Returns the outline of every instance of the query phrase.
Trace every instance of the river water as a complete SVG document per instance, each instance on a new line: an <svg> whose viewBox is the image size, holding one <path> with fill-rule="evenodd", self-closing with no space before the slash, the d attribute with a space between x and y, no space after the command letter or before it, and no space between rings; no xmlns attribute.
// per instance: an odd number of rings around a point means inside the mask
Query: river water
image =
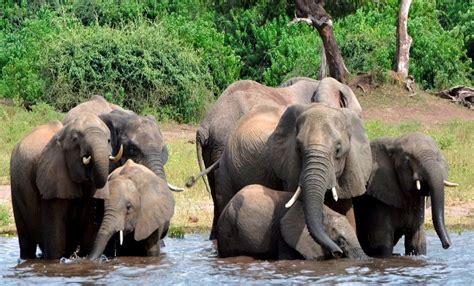
<svg viewBox="0 0 474 286"><path fill-rule="evenodd" d="M2 284L21 283L61 284L66 283L86 283L153 284L157 283L172 284L185 284L236 283L267 284L271 283L282 284L306 284L315 282L337 284L349 283L353 284L384 283L402 284L409 283L462 285L474 283L474 231L467 231L460 234L451 234L452 245L450 249L444 251L434 232L429 232L427 246L428 252L427 256L409 257L395 257L388 259L372 259L368 261L357 261L346 259L326 261L264 261L243 257L224 259L218 258L211 242L206 239L207 235L188 235L183 239L165 238L166 247L162 248L162 255L158 257L121 257L99 262L91 262L81 259L47 262L39 260L29 261L19 261L19 251L17 237L0 237L0 275ZM396 252L403 253L403 247L401 243L396 248Z"/></svg>

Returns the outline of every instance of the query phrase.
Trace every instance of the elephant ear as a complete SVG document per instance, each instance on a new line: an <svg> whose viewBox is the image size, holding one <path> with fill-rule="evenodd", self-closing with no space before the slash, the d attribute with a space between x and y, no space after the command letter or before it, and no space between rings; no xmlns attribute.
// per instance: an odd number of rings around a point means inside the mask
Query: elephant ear
<svg viewBox="0 0 474 286"><path fill-rule="evenodd" d="M368 184L367 194L381 201L386 204L399 208L403 208L405 205L402 192L398 191L402 188L399 185L397 177L391 157L390 150L394 140L390 138L384 138L372 141L371 145L373 160L372 174Z"/></svg>
<svg viewBox="0 0 474 286"><path fill-rule="evenodd" d="M305 105L296 104L288 107L281 117L273 133L269 139L271 148L270 153L273 170L277 176L285 182L284 191L295 191L298 185L301 168L300 160L296 150L296 141L297 129L296 122L298 118L307 108ZM285 154L284 158L281 154Z"/></svg>
<svg viewBox="0 0 474 286"><path fill-rule="evenodd" d="M358 116L360 118L362 114L362 109L358 100L354 93L350 87L344 84L342 84L340 91L340 106L346 108L347 108L355 112Z"/></svg>
<svg viewBox="0 0 474 286"><path fill-rule="evenodd" d="M122 130L127 118L130 114L120 110L114 110L111 112L106 114L102 114L98 117L106 124L110 131L111 137L112 154L117 154L120 147L119 140L119 135L121 130Z"/></svg>
<svg viewBox="0 0 474 286"><path fill-rule="evenodd" d="M72 181L69 175L65 157L61 145L61 141L62 135L65 129L63 128L48 143L42 153L38 163L36 182L41 197L46 200L55 198L64 199L72 199L81 198L83 195L80 185Z"/></svg>
<svg viewBox="0 0 474 286"><path fill-rule="evenodd" d="M280 230L283 238L286 243L302 255L305 259L314 260L320 260L325 258L325 250L311 238L311 237L305 223L304 210L300 201L296 201L294 204L280 220Z"/></svg>
<svg viewBox="0 0 474 286"><path fill-rule="evenodd" d="M366 190L366 184L370 176L372 168L372 159L369 140L359 117L351 110L344 108L340 110L344 113L346 120L346 125L351 136L351 145L346 160L344 170L338 180L339 189L338 192L338 196L342 199L347 199L364 194Z"/></svg>
<svg viewBox="0 0 474 286"><path fill-rule="evenodd" d="M172 195L169 191L166 182L154 174L147 174L147 176L154 177L144 184L142 182L139 187L137 187L140 193L141 208L139 213L135 230L134 238L136 241L140 241L149 237L152 233L158 229L158 234L160 238L165 230L167 224L170 220L174 210L174 202L172 198ZM138 186L137 182L134 183Z"/></svg>

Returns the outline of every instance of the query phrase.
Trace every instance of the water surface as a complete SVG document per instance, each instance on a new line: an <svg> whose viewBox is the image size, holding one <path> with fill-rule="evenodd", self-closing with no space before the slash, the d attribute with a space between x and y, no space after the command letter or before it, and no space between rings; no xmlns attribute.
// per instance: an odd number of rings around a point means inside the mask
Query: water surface
<svg viewBox="0 0 474 286"><path fill-rule="evenodd" d="M100 262L91 262L81 259L47 262L39 260L19 261L19 251L17 237L0 237L0 275L2 283L35 283L52 284L75 283L126 283L205 284L220 282L233 283L263 283L291 284L318 282L323 283L351 283L355 284L378 283L427 283L461 285L474 283L474 231L468 231L461 234L451 234L452 246L447 250L442 249L440 242L433 232L429 232L427 246L428 252L427 256L409 257L395 257L388 259L372 259L368 261L358 261L343 259L319 262L313 261L263 261L245 257L225 259L218 258L211 242L206 239L207 235L187 235L185 239L165 239L166 246L160 257L122 257ZM403 247L400 243L396 248L396 252L403 253Z"/></svg>

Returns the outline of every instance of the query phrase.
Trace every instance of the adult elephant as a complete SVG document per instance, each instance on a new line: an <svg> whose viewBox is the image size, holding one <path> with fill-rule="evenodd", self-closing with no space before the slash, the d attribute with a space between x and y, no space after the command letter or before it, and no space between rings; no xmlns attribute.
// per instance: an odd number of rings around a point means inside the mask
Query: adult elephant
<svg viewBox="0 0 474 286"><path fill-rule="evenodd" d="M358 100L351 88L348 86L331 77L326 77L321 80L318 86L311 99L312 102L323 102L328 104L328 106L335 107L339 107L351 109L353 111L360 117L362 117L362 109Z"/></svg>
<svg viewBox="0 0 474 286"><path fill-rule="evenodd" d="M244 187L251 184L259 184L276 190L294 192L296 196L302 194L305 216L309 231L315 241L333 254L342 254L341 250L328 236L324 230L322 210L326 191L332 190L333 200L350 199L365 192L365 186L370 174L372 161L369 143L360 118L349 109L335 109L319 103L306 105L293 105L286 109L269 106L258 106L242 118L230 136L220 162L218 173L221 185L217 186L215 207L219 214L237 192Z"/></svg>
<svg viewBox="0 0 474 286"><path fill-rule="evenodd" d="M434 227L442 244L443 248L448 248L451 244L444 222L444 186L453 186L457 185L447 181L448 175L448 169L447 164L436 144L430 137L420 133L409 133L397 138L382 138L371 141L371 146L373 162L373 168L366 194L354 200L354 208L356 216L358 238L365 252L371 256L387 257L392 255L393 247L401 237L405 235L405 254L410 255L426 254L426 239L424 227L425 198L431 196L432 215Z"/></svg>
<svg viewBox="0 0 474 286"><path fill-rule="evenodd" d="M120 158L110 156L110 132L104 123L93 114L76 118L64 126L58 120L36 128L23 138L15 147L12 153L10 165L12 200L14 214L20 245L20 255L22 259L35 258L37 244L42 251L44 258L53 259L71 255L80 244L81 253L86 253L91 248L90 237L94 235L94 208L92 196L97 195L102 197L107 195L106 185L109 167L109 158L115 160ZM100 192L95 190L103 188Z"/></svg>
<svg viewBox="0 0 474 286"><path fill-rule="evenodd" d="M119 110L130 113L134 112L126 110L119 106L109 102L99 95L93 95L91 99L78 105L70 110L68 112L62 122L65 124L84 113L90 113L94 114L98 116L102 114L108 113L114 110Z"/></svg>
<svg viewBox="0 0 474 286"><path fill-rule="evenodd" d="M89 100L78 105L69 111L63 122L67 122L72 119L84 113L92 113L98 115L104 122L110 130L112 138L112 147L114 152L120 152L120 148L124 147L122 160L114 164L110 164L110 172L122 165L129 159L146 166L162 178L166 180L166 176L164 170L164 166L168 159L168 153L161 130L153 116L140 116L129 110L126 110L114 104L107 102L102 96L94 96ZM183 191L183 189L168 183L169 188L173 191Z"/></svg>
<svg viewBox="0 0 474 286"><path fill-rule="evenodd" d="M288 210L284 204L289 201L293 193L273 190L259 185L250 185L245 187L236 194L227 205L219 219L217 228L218 250L219 256L225 257L246 255L261 259L310 259L321 260L331 258L332 254L312 240L305 223L305 217L302 204L299 200ZM344 216L333 211L325 205L323 211L325 231L329 236L341 249L345 257L357 259L367 259L357 239L355 231Z"/></svg>
<svg viewBox="0 0 474 286"><path fill-rule="evenodd" d="M125 164L114 171L109 178L109 184L110 196L104 200L105 209L104 218L94 244L94 247L89 257L96 260L103 252L112 237L118 238L120 245L107 255L158 256L160 252L160 240L166 236L174 209L174 199L167 186L166 181L159 177L150 170L144 166L128 160Z"/></svg>
<svg viewBox="0 0 474 286"><path fill-rule="evenodd" d="M229 135L235 127L238 120L256 105L279 106L285 107L297 103L305 104L311 102L311 98L320 81L308 79L309 80L300 80L288 87L276 88L269 87L250 80L244 80L233 83L223 92L213 107L207 114L196 133L196 147L198 163L201 173L188 179L186 186L191 187L196 181L201 176L207 175L208 183L204 180L205 185L207 189L211 194L215 207L217 202L216 193L216 187L219 183L215 173L218 163L228 139ZM215 229L217 222L219 212L218 208L214 207L213 227L210 235L210 239L215 239Z"/></svg>

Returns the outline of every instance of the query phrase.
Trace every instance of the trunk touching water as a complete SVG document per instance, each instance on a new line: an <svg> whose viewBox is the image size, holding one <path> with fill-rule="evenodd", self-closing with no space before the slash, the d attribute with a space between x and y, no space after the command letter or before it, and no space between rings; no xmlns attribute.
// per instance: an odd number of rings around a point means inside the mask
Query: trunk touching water
<svg viewBox="0 0 474 286"><path fill-rule="evenodd" d="M444 189L443 176L442 172L435 170L439 170L439 163L432 163L436 165L427 168L428 172L428 184L431 191L430 195L431 197L432 218L435 230L441 242L444 249L450 248L451 242L448 233L445 226L444 217Z"/></svg>
<svg viewBox="0 0 474 286"><path fill-rule="evenodd" d="M325 231L325 228L323 222L323 211L324 197L327 190L332 188L334 186L329 186L329 179L332 175L330 169L329 154L322 151L309 150L305 152L305 156L302 171L302 193L304 205L304 210L306 222L310 234L313 239L327 250L330 251L333 256L338 256L342 255L342 251L335 242L331 240Z"/></svg>
<svg viewBox="0 0 474 286"><path fill-rule="evenodd" d="M105 249L112 235L116 233L117 218L109 213L105 215L94 243L94 245L89 258L93 260L99 258Z"/></svg>
<svg viewBox="0 0 474 286"><path fill-rule="evenodd" d="M109 172L109 150L107 145L107 141L104 140L104 135L101 133L99 134L95 132L87 136L89 137L87 140L92 148L91 153L93 164L92 175L92 179L94 184L96 188L100 188L104 187L107 181L108 176Z"/></svg>

